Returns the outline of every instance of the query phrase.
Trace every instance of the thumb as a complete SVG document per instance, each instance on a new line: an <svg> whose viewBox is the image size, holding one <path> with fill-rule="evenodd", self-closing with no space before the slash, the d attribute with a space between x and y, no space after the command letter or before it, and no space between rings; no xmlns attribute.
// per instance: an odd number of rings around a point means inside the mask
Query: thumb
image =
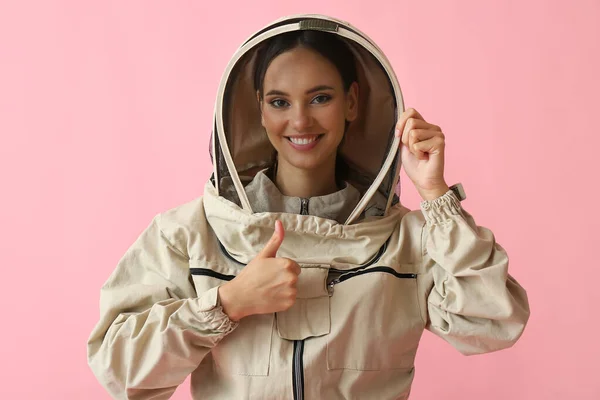
<svg viewBox="0 0 600 400"><path fill-rule="evenodd" d="M276 257L276 254L284 239L285 233L281 221L277 220L275 224L275 231L271 238L260 253L259 253L258 257L263 258L272 258Z"/></svg>

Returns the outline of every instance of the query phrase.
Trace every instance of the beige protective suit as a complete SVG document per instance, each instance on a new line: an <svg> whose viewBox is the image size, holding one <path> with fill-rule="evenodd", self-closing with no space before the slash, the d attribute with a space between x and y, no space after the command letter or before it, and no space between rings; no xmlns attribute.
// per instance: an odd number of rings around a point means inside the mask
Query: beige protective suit
<svg viewBox="0 0 600 400"><path fill-rule="evenodd" d="M392 69L380 50L363 34L347 23L320 15L287 17L254 34L235 54L224 75L217 98L212 152L215 171L201 198L158 215L125 254L101 291L99 321L88 341L89 366L107 391L116 399L167 399L190 374L193 399L407 399L415 372L414 359L423 329L428 329L466 355L496 351L513 345L522 334L530 313L525 291L508 273L508 256L489 229L478 226L452 190L434 201L423 201L420 210L411 211L401 205L395 191L399 172L398 141L393 132L397 116L404 110L400 90ZM273 163L273 150L262 127L251 76L256 49L272 36L297 29L321 29L345 38L357 58L361 98L359 118L351 124L341 153L352 169L344 189L330 195L305 199L283 196L264 172ZM291 258L300 264L297 302L288 311L246 317L236 324L223 313L218 301L218 286L234 278L268 241L279 218L287 233L277 256Z"/></svg>

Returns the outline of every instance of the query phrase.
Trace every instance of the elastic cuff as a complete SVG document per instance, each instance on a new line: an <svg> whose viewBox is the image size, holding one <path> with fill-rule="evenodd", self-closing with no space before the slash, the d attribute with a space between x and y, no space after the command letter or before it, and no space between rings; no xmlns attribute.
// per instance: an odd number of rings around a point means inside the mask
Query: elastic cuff
<svg viewBox="0 0 600 400"><path fill-rule="evenodd" d="M443 195L431 201L423 200L420 205L422 212L426 220L427 224L443 223L451 219L451 216L460 215L461 207L460 202L452 190L449 190Z"/></svg>
<svg viewBox="0 0 600 400"><path fill-rule="evenodd" d="M214 287L207 291L198 299L199 311L205 314L206 321L210 324L212 329L219 332L227 333L236 328L239 323L231 320L228 315L224 313L223 309L218 302L218 287Z"/></svg>

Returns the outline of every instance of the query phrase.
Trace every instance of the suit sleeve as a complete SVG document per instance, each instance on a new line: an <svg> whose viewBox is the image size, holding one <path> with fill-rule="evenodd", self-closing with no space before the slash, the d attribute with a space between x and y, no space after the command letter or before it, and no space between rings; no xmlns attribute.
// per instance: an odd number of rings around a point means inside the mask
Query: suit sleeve
<svg viewBox="0 0 600 400"><path fill-rule="evenodd" d="M467 355L491 352L510 347L520 338L530 315L527 293L508 272L509 261L507 253L496 241L494 235L489 229L477 226L472 216L462 208L459 200L451 190L439 198L421 203L421 209L426 220L422 237L422 252L425 269L430 269L434 279L427 298L428 321L427 329L444 339L462 353Z"/></svg>
<svg viewBox="0 0 600 400"><path fill-rule="evenodd" d="M197 296L189 272L189 259L185 252L174 247L161 229L159 214L128 250L102 288L100 295L100 318L88 340L88 362L95 376L114 399L168 399L191 372L195 370L206 355L219 341L238 325L229 319L218 304L218 286Z"/></svg>

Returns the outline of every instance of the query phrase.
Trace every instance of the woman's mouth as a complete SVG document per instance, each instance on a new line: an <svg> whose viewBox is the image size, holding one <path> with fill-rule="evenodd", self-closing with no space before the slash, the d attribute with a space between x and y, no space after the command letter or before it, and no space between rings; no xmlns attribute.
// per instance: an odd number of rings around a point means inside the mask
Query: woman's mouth
<svg viewBox="0 0 600 400"><path fill-rule="evenodd" d="M305 151L310 150L315 147L319 140L325 135L320 134L318 135L306 135L294 137L286 137L291 146L297 150Z"/></svg>

